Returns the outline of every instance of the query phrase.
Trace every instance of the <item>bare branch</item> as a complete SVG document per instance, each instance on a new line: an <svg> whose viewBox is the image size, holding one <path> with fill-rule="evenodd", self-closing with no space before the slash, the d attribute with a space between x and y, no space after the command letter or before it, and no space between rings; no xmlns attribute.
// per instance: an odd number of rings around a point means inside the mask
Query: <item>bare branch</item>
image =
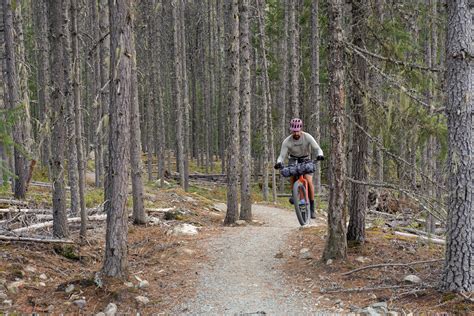
<svg viewBox="0 0 474 316"><path fill-rule="evenodd" d="M397 88L410 98L421 105L425 108L430 112L434 112L438 110L437 109L423 101L419 96L415 95L416 91L413 90L406 87L401 83L394 78L386 74L373 63L361 52L355 49L350 50L354 52L366 61L369 66L369 68L374 70L387 80L388 83ZM347 47L348 51L351 48Z"/></svg>
<svg viewBox="0 0 474 316"><path fill-rule="evenodd" d="M421 170L415 165L407 161L403 158L389 151L388 149L384 147L380 140L376 138L369 133L361 126L356 122L353 119L349 114L345 114L346 117L358 128L363 131L372 142L376 144L378 148L382 150L385 153L396 160L401 162L417 171L419 174L432 184L438 187L447 193L447 188L446 190L445 186L441 185L436 181L432 179Z"/></svg>
<svg viewBox="0 0 474 316"><path fill-rule="evenodd" d="M395 285L389 286L369 287L351 288L331 289L324 289L324 288L319 291L322 293L332 293L351 292L355 292L372 291L381 290L392 289L405 288L409 288L417 286L419 286L419 284L411 284L409 285Z"/></svg>
<svg viewBox="0 0 474 316"><path fill-rule="evenodd" d="M419 65L397 60L374 53L362 48L355 45L349 42L345 42L346 45L353 49L358 51L359 52L384 61L392 63L396 65L401 66L412 69L417 69L425 71L436 72L441 72L442 70L440 69L429 67Z"/></svg>
<svg viewBox="0 0 474 316"><path fill-rule="evenodd" d="M401 266L410 268L414 265L430 263L439 262L443 261L445 259L431 259L433 260L415 261L417 262L405 263L388 263L371 265L359 268L346 272L340 275L344 276L352 274L356 272L362 271L367 269L371 269L383 267L394 266Z"/></svg>
<svg viewBox="0 0 474 316"><path fill-rule="evenodd" d="M428 198L422 195L407 189L397 186L393 184L385 183L381 183L365 182L353 179L347 176L346 175L346 179L356 184L365 185L373 187L381 187L396 190L405 194L409 196L413 199L426 211L442 222L445 222L446 220L447 211L444 208L438 207L445 212L441 214L433 210L436 208L430 202ZM436 201L440 207L443 203ZM424 204L431 204L428 206Z"/></svg>
<svg viewBox="0 0 474 316"><path fill-rule="evenodd" d="M14 241L27 242L48 243L74 244L74 241L65 239L49 239L22 237L8 236L0 235L0 240L3 241Z"/></svg>

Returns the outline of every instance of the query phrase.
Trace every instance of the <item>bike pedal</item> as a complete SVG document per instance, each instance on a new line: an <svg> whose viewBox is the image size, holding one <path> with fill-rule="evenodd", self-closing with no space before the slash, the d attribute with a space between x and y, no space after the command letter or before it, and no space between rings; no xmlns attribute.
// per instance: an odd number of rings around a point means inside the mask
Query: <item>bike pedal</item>
<svg viewBox="0 0 474 316"><path fill-rule="evenodd" d="M293 197L290 197L289 199L289 203L292 204L294 204L294 200Z"/></svg>

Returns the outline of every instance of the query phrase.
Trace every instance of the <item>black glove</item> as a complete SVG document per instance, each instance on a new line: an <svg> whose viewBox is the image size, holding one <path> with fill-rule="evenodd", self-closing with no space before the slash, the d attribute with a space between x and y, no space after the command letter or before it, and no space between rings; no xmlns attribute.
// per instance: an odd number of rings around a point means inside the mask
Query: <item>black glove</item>
<svg viewBox="0 0 474 316"><path fill-rule="evenodd" d="M274 165L274 169L282 169L283 168L283 164L280 162L278 162Z"/></svg>
<svg viewBox="0 0 474 316"><path fill-rule="evenodd" d="M325 159L324 156L320 155L316 157L316 161L323 161Z"/></svg>

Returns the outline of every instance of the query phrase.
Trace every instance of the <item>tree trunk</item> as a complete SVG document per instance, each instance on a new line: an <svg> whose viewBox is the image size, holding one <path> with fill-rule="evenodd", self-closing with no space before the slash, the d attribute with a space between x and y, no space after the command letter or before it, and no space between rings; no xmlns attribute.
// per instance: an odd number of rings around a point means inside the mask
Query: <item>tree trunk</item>
<svg viewBox="0 0 474 316"><path fill-rule="evenodd" d="M156 64L153 52L155 47L153 37L156 21L155 13L156 11L156 1L151 1L149 12L146 12L147 35L146 56L146 61L145 66L149 71L144 75L148 83L145 88L150 90L148 92L144 92L144 96L148 96L148 100L145 100L146 116L145 114L147 147L147 164L148 180L150 183L153 179L153 151L156 147L155 144L159 139L154 138L154 134L157 118L155 114L157 105L157 90L155 86L155 80Z"/></svg>
<svg viewBox="0 0 474 316"><path fill-rule="evenodd" d="M213 141L217 137L214 137L215 131L213 124L213 117L215 113L214 104L215 106L215 77L214 52L215 48L214 43L214 33L213 20L214 14L213 5L214 1L208 1L208 54L207 58L208 62L208 67L207 69L209 77L209 86L208 84L209 92L209 105L208 103L209 115L207 118L210 123L210 127L208 135L209 139L208 141L210 154L209 161L209 166L211 170L214 170L214 157L215 159Z"/></svg>
<svg viewBox="0 0 474 316"><path fill-rule="evenodd" d="M262 145L262 156L263 164L262 169L263 177L262 189L263 199L268 202L269 188L268 184L269 180L268 173L268 158L269 154L268 133L268 99L266 93L266 86L265 82L266 78L264 73L265 69L261 69L264 71L260 75L262 89L261 100L262 100L261 105L262 105L259 117L259 125L261 129ZM262 54L262 62L265 55L265 53L262 48L262 44L261 43L260 52L256 52L256 54ZM262 32L263 28L261 17L259 17L259 32ZM264 39L264 35L260 34L260 44ZM259 10L257 14L262 14Z"/></svg>
<svg viewBox="0 0 474 316"><path fill-rule="evenodd" d="M103 118L108 116L110 99L109 92L109 83L108 83L110 76L109 70L110 66L110 60L109 56L110 52L110 36L107 34L110 29L109 20L109 16L107 0L100 0L99 5L99 19L100 37L101 39L99 48L100 70L100 84L101 88L100 92L101 116ZM108 174L108 165L109 161L108 156L108 150L107 146L103 146L102 151L102 159L103 173L104 175ZM103 123L101 131L102 142L106 143L108 139L108 125ZM107 177L104 176L103 186L107 188Z"/></svg>
<svg viewBox="0 0 474 316"><path fill-rule="evenodd" d="M141 140L141 133L139 107L138 92L137 65L135 42L132 34L129 53L131 56L132 65L131 80L130 128L130 152L131 172L133 203L133 220L134 224L142 225L146 223L146 216L144 208L143 193L142 166L141 155L142 151Z"/></svg>
<svg viewBox="0 0 474 316"><path fill-rule="evenodd" d="M93 47L89 54L91 66L93 68L91 73L92 77L91 87L92 97L91 99L93 120L94 124L91 131L93 133L92 140L94 147L95 171L96 187L102 187L104 171L102 153L103 155L102 136L102 130L103 126L101 104L102 99L101 97L101 93L100 54L99 43L101 34L99 28L98 10L97 6L98 0L89 0L88 11L89 9L90 26L92 43Z"/></svg>
<svg viewBox="0 0 474 316"><path fill-rule="evenodd" d="M473 149L473 128L472 121L473 105L469 97L472 92L472 79L471 75L472 59L465 53L471 53L470 46L472 42L471 28L472 22L467 0L447 1L447 25L446 58L447 65L446 76L446 93L447 97L446 110L448 121L448 159L449 173L448 190L449 194L447 228L447 236L446 255L444 271L441 282L441 288L446 291L472 291L473 275L472 258L473 254L472 235L472 216L474 209L474 203L473 198L474 168L472 156Z"/></svg>
<svg viewBox="0 0 474 316"><path fill-rule="evenodd" d="M0 33L0 56L3 58L0 58L0 111L4 111L6 109L8 101L7 99L5 71L6 68L5 65L6 60L4 50L4 29L6 28L1 28ZM8 145L2 140L0 140L0 186L8 186L8 172L5 171L9 168L8 162L8 158L6 152L8 149ZM0 25L3 25L3 18L4 14L3 7L3 1L0 1ZM11 133L6 123L2 127L2 132L8 135ZM5 113L1 113L0 116L0 120L6 121Z"/></svg>
<svg viewBox="0 0 474 316"><path fill-rule="evenodd" d="M287 114L290 113L290 106L288 88L288 83L289 73L288 69L289 57L288 51L289 41L289 12L288 5L285 5L284 18L284 25L282 41L281 58L282 62L281 83L281 102L280 106L281 114L279 128L281 133L279 138L282 142L287 135L288 127L287 129L288 121ZM286 181L284 177L280 177L280 190L283 191L285 186Z"/></svg>
<svg viewBox="0 0 474 316"><path fill-rule="evenodd" d="M132 19L132 0L109 0L111 45L111 64L109 117L110 121L109 144L109 165L108 186L105 193L106 202L104 208L107 214L106 246L103 270L105 275L115 277L124 278L128 275L127 241L128 230L127 225L128 212L126 206L128 186L130 157L130 111L132 99L132 80L133 56L129 53L133 51Z"/></svg>
<svg viewBox="0 0 474 316"><path fill-rule="evenodd" d="M240 122L240 145L241 177L241 198L240 219L249 221L252 219L251 200L251 135L250 130L251 118L250 114L251 110L251 106L250 67L250 53L249 30L249 0L242 0L240 3L240 32L241 76L241 90L240 95L241 99Z"/></svg>
<svg viewBox="0 0 474 316"><path fill-rule="evenodd" d="M238 199L239 159L239 89L240 84L239 80L240 76L239 57L239 23L238 0L231 0L228 4L230 23L228 38L228 73L229 77L228 84L229 124L228 154L227 179L227 211L224 223L226 225L233 224L239 218Z"/></svg>
<svg viewBox="0 0 474 316"><path fill-rule="evenodd" d="M20 78L16 68L18 64L17 57L24 60L24 56L18 56L15 52L16 40L14 36L14 8L11 0L3 0L4 35L5 39L6 77L8 94L7 92L9 108L13 109L17 107L21 109L20 116L15 121L12 129L13 139L14 143L22 147L14 146L14 160L15 176L13 179L13 185L14 197L17 199L23 199L26 197L28 173L29 173L28 162L29 148L28 144L30 140L30 128L29 103L27 99L23 99L22 91L20 89Z"/></svg>
<svg viewBox="0 0 474 316"><path fill-rule="evenodd" d="M48 30L46 0L33 1L34 5L35 25L36 32L37 64L37 85L39 120L40 127L39 128L41 146L41 163L43 166L47 166L50 155L49 146L49 141L47 131L49 116L50 92L48 88L48 84L50 79L49 66L49 43L47 38Z"/></svg>
<svg viewBox="0 0 474 316"><path fill-rule="evenodd" d="M189 110L190 106L189 101L189 86L187 72L187 57L186 38L185 15L185 4L182 4L180 12L180 18L181 28L180 37L182 60L182 75L183 83L182 81L183 96L184 118L183 130L184 134L184 150L183 154L184 162L183 166L184 168L183 172L184 174L184 190L187 192L189 189L189 146L190 148L189 135L190 131L189 126Z"/></svg>
<svg viewBox="0 0 474 316"><path fill-rule="evenodd" d="M22 144L24 153L33 157L31 162L27 162L26 170L27 168L26 192L28 189L29 181L31 180L30 175L35 162L34 158L38 155L34 143L32 128L32 121L28 82L29 78L28 56L25 48L26 42L23 26L22 4L18 3L14 11L14 20L15 36L16 38L14 42L16 47L17 64L16 64L19 81L20 104L22 107L23 112L21 118L23 122L24 143ZM28 156L26 160L30 160Z"/></svg>
<svg viewBox="0 0 474 316"><path fill-rule="evenodd" d="M64 77L64 97L67 103L66 119L67 141L67 157L68 161L67 165L68 171L68 180L70 188L71 207L71 211L74 216L79 215L80 210L80 206L78 176L78 162L76 138L76 126L74 96L72 89L72 78L71 47L71 37L70 39L71 30L69 21L70 9L70 4L68 0L63 9L68 18L68 23L62 37L63 53L63 57L64 61L63 65Z"/></svg>
<svg viewBox="0 0 474 316"><path fill-rule="evenodd" d="M164 123L163 100L162 85L163 87L163 80L161 76L162 70L162 61L161 60L153 63L152 69L154 104L154 116L156 119L153 128L155 137L155 141L159 144L156 147L156 152L158 167L158 179L160 179L160 186L162 187L164 183L165 144L166 137ZM159 27L163 25L162 20L162 14L163 9L161 5L159 5L160 10L158 13L159 19L154 19L153 28L153 32L158 33ZM156 61L156 52L160 53L162 45L157 45L164 42L162 38L161 41L152 41L152 60Z"/></svg>
<svg viewBox="0 0 474 316"><path fill-rule="evenodd" d="M290 75L291 91L291 112L293 118L300 117L299 82L299 60L298 51L297 47L298 43L297 39L299 38L297 24L295 2L298 0L290 0L289 15L289 43L290 55L291 71Z"/></svg>
<svg viewBox="0 0 474 316"><path fill-rule="evenodd" d="M267 128L264 132L264 146L265 150L264 155L264 165L263 169L264 175L264 198L267 192L267 200L268 198L268 157L270 154L270 161L275 161L273 134L272 102L267 58L265 36L264 11L265 3L263 0L259 0L258 10L259 30L261 38L260 43L262 55L263 67L262 71L263 85L263 103L264 105L262 110L266 112L261 114L265 120L264 124ZM272 199L274 203L276 200L276 177L275 170L272 168Z"/></svg>
<svg viewBox="0 0 474 316"><path fill-rule="evenodd" d="M379 145L378 144L383 144L383 138L380 132L376 140L377 144L375 144L374 145L375 159L376 165L375 180L381 183L382 182L384 181L384 165L383 152Z"/></svg>
<svg viewBox="0 0 474 316"><path fill-rule="evenodd" d="M430 8L430 22L429 35L426 41L425 62L426 66L432 68L436 68L437 50L437 34L436 29L437 9L436 0L426 0L427 7ZM429 172L427 174L429 178L426 182L426 192L428 196L435 196L435 186L429 179L435 179L436 171L436 161L437 157L436 148L436 139L434 135L430 135L428 139L427 148L427 163ZM436 82L432 77L435 77L435 74L429 75L433 76L428 78L427 103L430 107L430 114L432 114L434 109L433 99L435 101L436 93L434 86ZM426 227L426 231L433 234L435 230L435 218L429 212L427 215Z"/></svg>
<svg viewBox="0 0 474 316"><path fill-rule="evenodd" d="M353 78L352 87L352 101L351 105L353 110L354 125L352 129L353 140L352 145L352 168L351 172L352 178L366 183L368 179L367 161L368 159L368 138L366 134L368 127L366 109L366 100L362 92L367 90L367 66L365 60L361 57L355 54L352 61ZM359 243L365 242L365 219L368 193L367 186L358 184L352 183L351 194L349 209L350 217L347 235L347 240ZM352 31L353 41L353 45L362 48L366 46L365 41L365 35L367 31L366 23L368 18L367 5L360 0L352 0L352 19L353 26Z"/></svg>
<svg viewBox="0 0 474 316"><path fill-rule="evenodd" d="M321 145L320 138L320 92L319 73L320 69L319 54L319 19L318 21L319 13L319 0L312 0L311 5L311 78L311 92L310 96L311 98L310 102L313 106L313 114L309 117L311 117L313 135L316 141ZM317 163L313 178L315 195L319 196L321 192L321 167L319 163Z"/></svg>
<svg viewBox="0 0 474 316"><path fill-rule="evenodd" d="M71 24L72 46L72 54L73 90L74 100L75 122L75 141L77 150L79 189L79 201L81 222L80 231L81 240L86 238L87 216L85 204L85 164L82 135L83 133L83 121L81 101L80 90L80 68L79 47L77 23L78 9L75 1L71 1Z"/></svg>
<svg viewBox="0 0 474 316"><path fill-rule="evenodd" d="M224 173L226 169L226 158L225 154L226 150L226 125L227 127L226 120L226 94L224 90L225 84L225 74L224 41L224 33L223 0L217 0L217 34L218 58L218 62L219 102L218 104L219 108L219 118L218 122L219 142L219 152L221 160L221 172Z"/></svg>
<svg viewBox="0 0 474 316"><path fill-rule="evenodd" d="M329 49L328 54L333 57L329 59L328 71L329 75L330 128L331 135L329 183L330 189L328 215L328 235L323 255L323 260L332 259L345 259L347 254L346 230L345 215L345 185L346 165L344 153L345 136L344 119L344 103L345 99L344 80L344 61L342 27L342 0L330 0L328 9L329 17Z"/></svg>
<svg viewBox="0 0 474 316"><path fill-rule="evenodd" d="M51 52L50 56L51 74L51 126L52 130L51 141L51 157L50 164L52 173L53 193L53 234L55 237L62 238L68 237L69 233L67 224L65 183L64 179L65 169L64 163L65 159L66 131L64 118L67 105L67 101L64 97L65 93L65 85L64 68L66 67L64 57L63 37L67 31L67 18L65 4L68 2L64 0L49 0L48 5L48 14L50 26L50 38Z"/></svg>
<svg viewBox="0 0 474 316"><path fill-rule="evenodd" d="M184 166L184 143L183 139L184 133L182 94L182 67L181 60L182 58L180 40L180 22L179 20L181 16L179 10L182 10L181 1L176 0L172 0L173 30L173 39L175 71L175 84L174 88L175 98L175 106L177 117L176 135L177 149L177 159L179 174L180 184L183 189L185 185Z"/></svg>

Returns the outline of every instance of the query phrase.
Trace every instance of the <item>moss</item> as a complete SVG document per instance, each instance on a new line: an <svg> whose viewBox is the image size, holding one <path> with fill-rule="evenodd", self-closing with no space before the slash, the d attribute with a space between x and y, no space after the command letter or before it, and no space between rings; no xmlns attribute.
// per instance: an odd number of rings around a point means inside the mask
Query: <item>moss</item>
<svg viewBox="0 0 474 316"><path fill-rule="evenodd" d="M213 188L208 188L191 185L190 184L189 192L192 193L196 194L208 200L215 201L215 200L223 202L226 201L226 186L224 185L218 185L211 187Z"/></svg>
<svg viewBox="0 0 474 316"><path fill-rule="evenodd" d="M12 278L17 278L22 279L24 276L24 272L20 269L22 268L15 268L10 271L10 274Z"/></svg>
<svg viewBox="0 0 474 316"><path fill-rule="evenodd" d="M445 294L444 294L442 298L442 302L445 302L450 301L458 297L457 296L455 293L447 293Z"/></svg>
<svg viewBox="0 0 474 316"><path fill-rule="evenodd" d="M184 220L184 216L178 211L170 211L165 213L164 218L166 220Z"/></svg>
<svg viewBox="0 0 474 316"><path fill-rule="evenodd" d="M463 303L453 304L452 311L456 313L464 314L468 313L472 311L472 303L462 302Z"/></svg>
<svg viewBox="0 0 474 316"><path fill-rule="evenodd" d="M68 259L77 261L80 260L80 256L76 253L76 249L73 246L69 245L62 245L64 246L55 247L55 252L60 255Z"/></svg>
<svg viewBox="0 0 474 316"><path fill-rule="evenodd" d="M91 189L87 190L87 192L85 196L85 199L86 207L91 208L89 207L94 207L103 203L104 201L104 193L102 189L98 188L93 188L95 189Z"/></svg>
<svg viewBox="0 0 474 316"><path fill-rule="evenodd" d="M198 166L195 160L190 160L189 165L189 173L205 173L206 171L206 166ZM214 161L213 164L214 168L209 170L210 173L222 173L222 165L221 160L216 160L218 161Z"/></svg>
<svg viewBox="0 0 474 316"><path fill-rule="evenodd" d="M32 176L32 180L36 181L45 182L49 182L48 168L46 167L38 166L38 165L34 168Z"/></svg>
<svg viewBox="0 0 474 316"><path fill-rule="evenodd" d="M382 218L377 217L379 218L375 218L372 222L375 227L381 227L385 225L385 220Z"/></svg>
<svg viewBox="0 0 474 316"><path fill-rule="evenodd" d="M362 243L358 241L357 241L349 240L351 241L347 241L348 248L355 249L359 249L363 248L363 243Z"/></svg>

